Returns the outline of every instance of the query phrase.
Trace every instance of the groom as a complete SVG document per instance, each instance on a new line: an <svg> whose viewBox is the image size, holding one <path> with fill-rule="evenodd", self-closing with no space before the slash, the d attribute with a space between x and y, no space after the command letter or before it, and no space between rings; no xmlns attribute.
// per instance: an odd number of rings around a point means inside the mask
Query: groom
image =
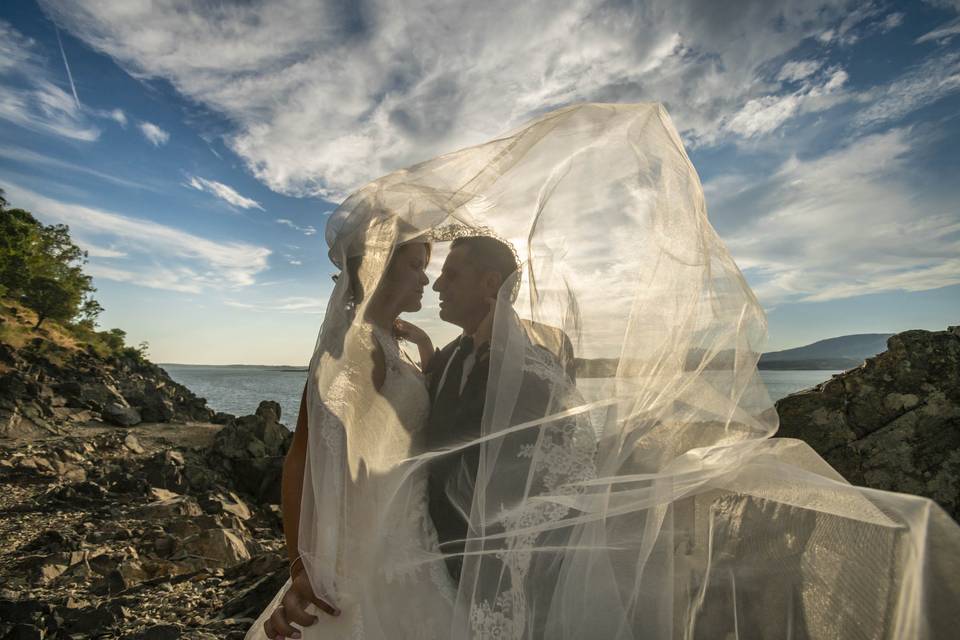
<svg viewBox="0 0 960 640"><path fill-rule="evenodd" d="M519 267L514 253L508 245L492 236L455 238L433 289L440 294L440 318L463 329L461 336L436 352L426 368L429 379L431 411L427 427L428 448L434 450L479 438L489 371L489 352L493 306L501 287ZM430 465L428 481L430 515L435 524L441 549L447 556L447 568L453 579L459 580L463 562L464 540L468 533L467 515L470 509L479 460L479 447L471 447L438 458ZM339 615L337 609L313 595L307 576L300 566L292 569L292 585L265 626L268 636L300 637L290 622L309 627L318 620L305 611L311 602L330 615ZM291 469L291 486L303 478ZM533 415L546 409L545 401L542 407L529 407ZM292 502L300 503L298 494Z"/></svg>
<svg viewBox="0 0 960 640"><path fill-rule="evenodd" d="M462 328L462 335L437 352L426 368L431 399L431 410L427 428L427 448L435 450L481 438L481 427L489 370L489 349L493 306L501 286L519 267L513 252L505 243L493 237L459 237L452 242L450 252L433 287L439 294L441 319ZM475 446L433 460L428 473L429 511L436 528L441 551L445 554L448 570L455 581L459 581L463 562L464 540L468 533L467 516L470 512L474 486L479 465L480 447Z"/></svg>

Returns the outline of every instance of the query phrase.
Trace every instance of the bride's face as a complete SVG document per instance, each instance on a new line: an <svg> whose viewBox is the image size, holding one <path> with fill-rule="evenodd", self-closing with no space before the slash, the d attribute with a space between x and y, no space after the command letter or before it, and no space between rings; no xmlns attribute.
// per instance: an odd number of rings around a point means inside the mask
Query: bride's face
<svg viewBox="0 0 960 640"><path fill-rule="evenodd" d="M424 287L430 282L425 273L429 257L428 245L421 243L413 243L397 247L384 280L384 291L389 293L400 312L413 312L421 309Z"/></svg>

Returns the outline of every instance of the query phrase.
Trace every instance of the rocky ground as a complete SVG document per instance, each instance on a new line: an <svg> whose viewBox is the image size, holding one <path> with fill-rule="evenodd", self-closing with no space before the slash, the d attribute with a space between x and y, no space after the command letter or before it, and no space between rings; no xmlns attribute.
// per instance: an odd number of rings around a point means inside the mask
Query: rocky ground
<svg viewBox="0 0 960 640"><path fill-rule="evenodd" d="M255 415L238 417L211 412L205 401L171 380L161 368L139 357L99 357L95 351L50 332L39 332L36 338L18 347L0 344L0 639L83 638L240 638L286 578L287 570L278 506L282 460L293 436L281 423L278 403L262 402Z"/></svg>
<svg viewBox="0 0 960 640"><path fill-rule="evenodd" d="M256 415L233 420L226 425L144 423L131 428L92 423L74 426L66 433L37 438L0 441L0 576L0 638L240 638L285 579L286 565L277 504L259 498L249 488L279 484L279 461L291 435L278 421L278 405L263 402ZM246 480L238 487L237 476Z"/></svg>
<svg viewBox="0 0 960 640"><path fill-rule="evenodd" d="M789 396L776 403L780 419L779 436L800 438L807 442L851 483L874 488L925 496L937 502L955 519L960 520L960 327L950 327L945 331L911 330L892 336L888 341L888 350L868 360L861 366L841 374L811 390Z"/></svg>

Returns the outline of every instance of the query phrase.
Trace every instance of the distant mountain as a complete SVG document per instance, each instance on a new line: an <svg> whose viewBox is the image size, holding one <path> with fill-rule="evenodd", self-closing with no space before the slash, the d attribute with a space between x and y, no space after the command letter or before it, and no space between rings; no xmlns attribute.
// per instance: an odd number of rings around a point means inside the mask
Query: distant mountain
<svg viewBox="0 0 960 640"><path fill-rule="evenodd" d="M759 369L789 369L793 370L806 369L849 369L861 365L865 359L887 350L887 340L894 334L855 334L822 340L802 347L773 352L764 353L759 360Z"/></svg>
<svg viewBox="0 0 960 640"><path fill-rule="evenodd" d="M864 360L887 350L887 339L894 334L856 334L822 340L802 347L761 354L757 368L767 370L847 370L863 364ZM615 376L620 361L614 358L582 359L576 357L577 376L583 378L601 378ZM706 366L706 370L732 367L733 351L724 351L714 355ZM694 370L703 365L704 353L699 350L693 350L687 355L686 370Z"/></svg>

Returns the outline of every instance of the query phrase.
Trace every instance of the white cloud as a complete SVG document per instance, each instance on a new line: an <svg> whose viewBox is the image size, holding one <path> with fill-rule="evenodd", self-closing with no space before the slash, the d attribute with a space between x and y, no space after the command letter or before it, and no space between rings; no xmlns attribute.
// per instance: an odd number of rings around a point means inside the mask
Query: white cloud
<svg viewBox="0 0 960 640"><path fill-rule="evenodd" d="M953 20L940 26L933 30L924 34L916 39L914 43L918 44L931 41L944 42L957 35L960 34L960 17Z"/></svg>
<svg viewBox="0 0 960 640"><path fill-rule="evenodd" d="M288 219L281 219L276 219L277 223L287 226L302 233L307 236L311 236L317 234L317 229L311 225L300 226Z"/></svg>
<svg viewBox="0 0 960 640"><path fill-rule="evenodd" d="M802 80L812 75L822 67L823 63L817 60L801 60L797 61L792 61L785 63L778 74L777 79L781 81L797 81Z"/></svg>
<svg viewBox="0 0 960 640"><path fill-rule="evenodd" d="M0 145L0 157L9 159L22 164L47 167L75 172L96 177L105 181L122 186L153 191L158 189L150 185L105 173L83 165L77 164L36 152L25 148L5 145Z"/></svg>
<svg viewBox="0 0 960 640"><path fill-rule="evenodd" d="M190 176L187 185L197 190L209 193L231 205L245 209L257 208L261 210L265 210L257 201L243 196L231 187L220 182L199 177L194 176Z"/></svg>
<svg viewBox="0 0 960 640"><path fill-rule="evenodd" d="M787 121L800 113L826 110L846 98L841 91L849 76L843 69L831 69L819 84L804 83L802 88L792 93L765 96L751 100L725 124L725 128L729 131L744 137L750 137L768 134L777 129ZM791 68L788 72L792 80L798 73L806 73L808 69Z"/></svg>
<svg viewBox="0 0 960 640"><path fill-rule="evenodd" d="M245 302L233 300L225 300L224 305L259 312L271 312L321 314L325 312L327 303L327 298L316 298L300 296L292 296L273 300L260 300L253 302Z"/></svg>
<svg viewBox="0 0 960 640"><path fill-rule="evenodd" d="M214 241L159 223L46 197L14 185L4 184L8 200L31 211L41 220L67 223L79 244L97 246L108 244L112 253L127 255L119 263L120 255L112 255L108 264L97 261L94 254L87 271L96 277L132 283L148 287L195 293L204 291L241 288L254 284L256 275L267 268L270 249L242 242Z"/></svg>
<svg viewBox="0 0 960 640"><path fill-rule="evenodd" d="M612 4L594 0L563 6L543 0L520 3L504 0L488 3L317 3L310 0L292 0L234 5L140 5L117 1L61 3L42 0L43 7L62 25L139 76L166 78L187 97L223 114L238 127L226 140L257 178L273 189L288 194L336 197L383 173L487 138L550 108L576 101L663 101L688 140L711 142L724 133L725 115L739 111L748 101L771 92L765 69L808 37L841 23L847 34L862 20L877 20L876 13L850 12L853 1L745 0L734 10L719 9L706 15L702 4L693 0L654 0L641 6Z"/></svg>
<svg viewBox="0 0 960 640"><path fill-rule="evenodd" d="M938 7L950 9L960 12L960 0L924 0L925 3Z"/></svg>
<svg viewBox="0 0 960 640"><path fill-rule="evenodd" d="M922 64L904 74L889 85L876 89L863 99L870 99L870 104L857 115L854 121L855 125L861 127L873 126L897 120L909 113L934 102L960 89L960 53L952 53L932 56Z"/></svg>
<svg viewBox="0 0 960 640"><path fill-rule="evenodd" d="M852 45L864 38L879 33L884 33L900 25L904 16L901 12L884 15L884 7L882 3L871 0L864 2L852 3L846 17L835 27L819 34L819 38L822 42L846 46Z"/></svg>
<svg viewBox="0 0 960 640"><path fill-rule="evenodd" d="M88 241L79 239L75 239L75 241L82 249L86 251L90 257L97 258L120 258L125 257L129 254L123 251L119 251L113 248L100 246Z"/></svg>
<svg viewBox="0 0 960 640"><path fill-rule="evenodd" d="M904 13L897 12L887 15L881 23L880 29L882 33L885 33L900 26L903 22L905 15Z"/></svg>
<svg viewBox="0 0 960 640"><path fill-rule="evenodd" d="M89 123L74 95L63 90L54 81L55 76L51 71L46 60L37 54L35 41L21 34L6 22L0 19L0 119L6 120L29 130L86 142L95 141L101 132Z"/></svg>
<svg viewBox="0 0 960 640"><path fill-rule="evenodd" d="M921 199L909 189L909 160L913 133L908 129L895 129L885 133L870 135L815 160L792 159L783 165L771 181L766 197L759 197L756 206L769 211L728 235L726 241L735 259L753 281L754 289L764 303L774 304L785 301L821 301L892 290L920 291L960 283L960 217L947 203Z"/></svg>
<svg viewBox="0 0 960 640"><path fill-rule="evenodd" d="M127 118L123 110L118 108L116 108L108 112L107 117L108 117L118 123L120 126L125 128L127 124Z"/></svg>
<svg viewBox="0 0 960 640"><path fill-rule="evenodd" d="M170 137L169 133L153 123L142 121L137 125L144 137L155 146L159 147L167 143Z"/></svg>

